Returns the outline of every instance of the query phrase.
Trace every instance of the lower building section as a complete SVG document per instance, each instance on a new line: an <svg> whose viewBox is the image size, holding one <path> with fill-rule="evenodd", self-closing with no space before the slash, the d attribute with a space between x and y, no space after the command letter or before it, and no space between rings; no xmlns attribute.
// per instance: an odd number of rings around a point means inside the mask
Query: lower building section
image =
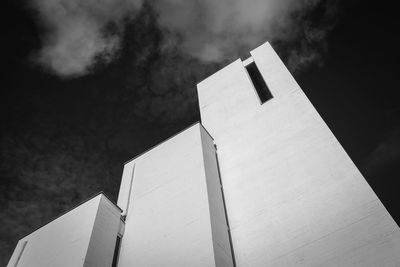
<svg viewBox="0 0 400 267"><path fill-rule="evenodd" d="M121 210L101 193L84 203L52 221L33 232L19 241L7 267L101 267L110 267L112 263L115 247L115 241L118 235L122 235L123 223L120 219Z"/></svg>

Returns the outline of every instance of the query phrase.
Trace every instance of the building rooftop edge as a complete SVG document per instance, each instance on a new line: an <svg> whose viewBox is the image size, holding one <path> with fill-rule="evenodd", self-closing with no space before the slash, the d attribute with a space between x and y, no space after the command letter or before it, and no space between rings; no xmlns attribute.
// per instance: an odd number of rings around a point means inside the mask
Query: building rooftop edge
<svg viewBox="0 0 400 267"><path fill-rule="evenodd" d="M244 66L248 65L249 63L254 62L254 60L251 53L255 50L264 45L271 45L269 41L267 41L260 44L253 49L252 48L249 52L250 55L247 58L243 59L240 57L230 61L229 63L225 65L217 71L209 76L203 79L199 82L197 84L197 89L199 88L198 85L204 82L224 69L231 64L239 60L243 63Z"/></svg>
<svg viewBox="0 0 400 267"><path fill-rule="evenodd" d="M204 127L201 123L201 121L196 121L187 127L183 129L172 135L166 139L151 147L142 152L135 156L124 162L124 166L125 165L131 162L145 154L159 146L167 142L173 138L177 136L197 124L199 124L208 134L213 140L213 138Z"/></svg>
<svg viewBox="0 0 400 267"><path fill-rule="evenodd" d="M33 230L19 238L18 240L20 240L28 236L47 225L66 214L82 205L96 197L100 195L104 196L109 202L113 204L116 208L122 212L123 210L113 201L102 191L99 191L99 192L86 199L75 205L69 209L65 211L59 215L48 221L40 226L37 227Z"/></svg>

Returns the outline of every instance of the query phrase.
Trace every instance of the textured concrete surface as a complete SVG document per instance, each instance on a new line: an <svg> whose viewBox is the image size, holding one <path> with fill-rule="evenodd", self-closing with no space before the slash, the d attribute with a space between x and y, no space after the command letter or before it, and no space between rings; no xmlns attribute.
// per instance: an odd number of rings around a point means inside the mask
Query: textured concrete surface
<svg viewBox="0 0 400 267"><path fill-rule="evenodd" d="M214 139L217 146L220 169L237 266L400 266L400 230L353 163L268 43L252 51L251 54L274 98L261 105L252 83L241 60L236 61L198 84L199 101L202 123Z"/></svg>
<svg viewBox="0 0 400 267"><path fill-rule="evenodd" d="M20 240L7 266L10 267L72 267L84 266L91 267L111 266L112 257L114 251L115 241L120 225L120 210L113 205L107 198L100 194L42 227ZM22 254L21 255L22 243L27 242ZM17 263L19 255L20 257L18 264Z"/></svg>
<svg viewBox="0 0 400 267"><path fill-rule="evenodd" d="M119 267L138 266L232 266L232 258L229 245L228 231L224 213L214 147L212 140L198 123L129 162L125 166L118 202L125 209L126 221L124 234L121 245Z"/></svg>

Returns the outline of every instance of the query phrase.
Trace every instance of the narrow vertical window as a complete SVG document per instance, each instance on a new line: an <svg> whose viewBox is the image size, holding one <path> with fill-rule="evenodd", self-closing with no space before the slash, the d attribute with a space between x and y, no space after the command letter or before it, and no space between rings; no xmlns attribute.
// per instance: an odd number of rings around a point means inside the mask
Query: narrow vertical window
<svg viewBox="0 0 400 267"><path fill-rule="evenodd" d="M121 237L118 235L117 237L115 246L113 259L112 263L112 267L117 267L118 260L120 247Z"/></svg>
<svg viewBox="0 0 400 267"><path fill-rule="evenodd" d="M15 263L14 266L15 267L17 267L19 262L21 258L25 248L27 244L27 241L24 241L22 245L22 247L19 253Z"/></svg>
<svg viewBox="0 0 400 267"><path fill-rule="evenodd" d="M272 95L260 72L259 71L254 61L252 62L246 66L246 69L252 82L257 93L262 104L272 98Z"/></svg>

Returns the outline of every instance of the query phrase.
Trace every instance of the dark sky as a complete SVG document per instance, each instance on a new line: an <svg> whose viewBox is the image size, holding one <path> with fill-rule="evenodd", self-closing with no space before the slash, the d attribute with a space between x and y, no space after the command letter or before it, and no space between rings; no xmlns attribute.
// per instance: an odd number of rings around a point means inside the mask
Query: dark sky
<svg viewBox="0 0 400 267"><path fill-rule="evenodd" d="M303 1L250 1L234 10L229 9L229 0L210 2L187 1L181 6L173 6L169 0L155 1L116 0L105 6L97 6L94 0L68 1L77 5L68 6L64 0L10 0L6 4L2 35L4 75L0 101L2 129L0 133L0 265L5 265L18 239L57 215L101 190L116 201L123 166L123 162L199 120L195 84L238 57L246 58L250 50L268 39L287 64L304 91L396 221L400 223L400 205L397 194L400 184L400 116L398 67L400 40L398 33L400 22L395 8L387 2L347 1Z"/></svg>

